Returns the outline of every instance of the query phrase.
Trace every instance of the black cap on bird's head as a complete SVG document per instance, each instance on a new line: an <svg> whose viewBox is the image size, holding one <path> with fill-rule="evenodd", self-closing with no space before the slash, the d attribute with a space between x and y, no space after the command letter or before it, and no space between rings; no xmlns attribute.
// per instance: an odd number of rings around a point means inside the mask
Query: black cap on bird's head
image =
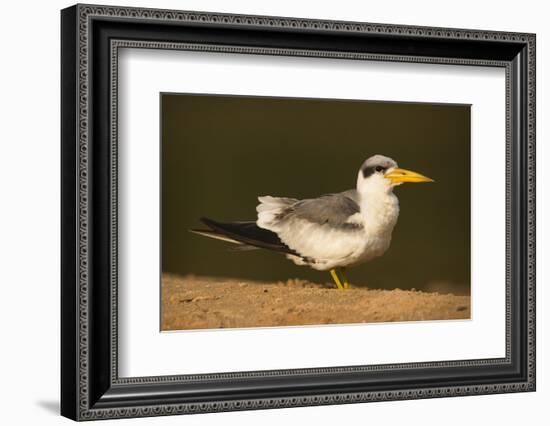
<svg viewBox="0 0 550 426"><path fill-rule="evenodd" d="M368 158L361 167L361 171L364 179L375 173L385 173L388 169L397 167L397 163L392 159L388 157L381 155L377 154Z"/></svg>
<svg viewBox="0 0 550 426"><path fill-rule="evenodd" d="M360 183L367 180L372 181L386 182L391 187L407 182L415 183L426 182L433 182L433 180L418 173L408 170L399 168L396 162L391 158L381 155L375 155L370 157L363 163L359 172L358 181L358 188Z"/></svg>

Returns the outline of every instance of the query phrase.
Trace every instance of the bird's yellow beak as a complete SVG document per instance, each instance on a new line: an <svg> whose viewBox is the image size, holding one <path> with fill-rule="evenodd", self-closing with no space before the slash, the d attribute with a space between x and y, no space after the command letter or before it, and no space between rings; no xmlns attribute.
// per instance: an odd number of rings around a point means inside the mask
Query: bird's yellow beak
<svg viewBox="0 0 550 426"><path fill-rule="evenodd" d="M389 180L394 184L399 184L407 182L411 183L430 182L434 182L434 180L415 172L400 168L389 169L385 176Z"/></svg>

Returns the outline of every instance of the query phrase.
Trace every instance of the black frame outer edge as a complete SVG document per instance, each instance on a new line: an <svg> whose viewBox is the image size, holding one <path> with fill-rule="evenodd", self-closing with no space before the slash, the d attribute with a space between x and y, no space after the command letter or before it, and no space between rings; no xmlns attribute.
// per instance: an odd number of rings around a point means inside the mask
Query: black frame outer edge
<svg viewBox="0 0 550 426"><path fill-rule="evenodd" d="M413 379L417 388L521 382L526 380L527 334L527 231L526 227L527 185L527 119L526 115L527 91L527 55L525 43L467 41L361 34L349 35L287 29L268 30L217 25L130 22L126 19L94 18L91 41L91 70L90 89L92 104L89 141L91 147L90 248L91 258L89 316L90 339L89 366L89 392L90 410L184 403L309 395L337 392L359 392L403 389ZM110 168L109 145L97 141L109 141L109 42L111 38L201 43L210 43L340 51L345 50L398 54L494 59L510 61L512 74L511 115L513 123L512 146L512 244L514 273L512 321L512 363L507 366L459 367L447 368L421 368L363 373L318 374L299 377L279 376L230 380L142 384L123 384L111 383L110 373L111 361L109 310L110 291L109 238ZM77 184L78 38L78 5L62 11L61 25L62 111L61 117L62 137L62 212L61 365L61 414L77 421L80 417L78 374L78 358L77 219Z"/></svg>
<svg viewBox="0 0 550 426"><path fill-rule="evenodd" d="M76 85L77 69L77 6L63 10L61 18L61 152L61 303L61 414L72 419L76 419L78 410L77 405L77 367L78 359L77 340L77 323L78 319L77 306L77 248L76 244L77 186L76 158L77 154L77 89Z"/></svg>

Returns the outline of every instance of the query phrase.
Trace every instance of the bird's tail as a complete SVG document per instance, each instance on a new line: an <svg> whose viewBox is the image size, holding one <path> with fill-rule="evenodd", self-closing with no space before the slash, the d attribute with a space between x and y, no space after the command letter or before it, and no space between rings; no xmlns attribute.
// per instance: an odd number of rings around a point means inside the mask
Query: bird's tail
<svg viewBox="0 0 550 426"><path fill-rule="evenodd" d="M189 231L195 234L205 236L210 238L219 240L239 245L240 245L244 244L239 241L229 237L225 235L210 229L190 229Z"/></svg>
<svg viewBox="0 0 550 426"><path fill-rule="evenodd" d="M189 229L193 233L211 238L228 242L237 245L237 249L246 250L256 248L261 248L289 254L297 254L283 243L279 238L277 234L269 230L258 227L256 223L251 221L247 222L230 222L226 223L218 222L204 217L200 219L209 229Z"/></svg>
<svg viewBox="0 0 550 426"><path fill-rule="evenodd" d="M234 246L230 248L235 251L246 251L259 249L259 247L252 246L241 242L235 239L229 237L221 233L208 229L190 229L189 231L195 234L205 236L214 239L227 242L234 244Z"/></svg>

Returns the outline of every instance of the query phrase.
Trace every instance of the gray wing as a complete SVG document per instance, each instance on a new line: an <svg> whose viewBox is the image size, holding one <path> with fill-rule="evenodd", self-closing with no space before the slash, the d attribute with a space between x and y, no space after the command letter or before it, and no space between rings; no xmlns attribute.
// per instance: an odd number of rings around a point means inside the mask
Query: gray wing
<svg viewBox="0 0 550 426"><path fill-rule="evenodd" d="M362 226L356 222L348 222L349 218L360 211L358 200L358 193L354 190L349 190L341 193L329 194L313 199L295 200L297 199L273 197L269 196L259 197L260 204L257 206L258 216L257 224L261 227L267 229L277 232L282 226L298 220L317 225L327 225L333 228L356 228Z"/></svg>
<svg viewBox="0 0 550 426"><path fill-rule="evenodd" d="M321 225L328 225L334 228L340 228L357 227L357 223L348 223L349 217L359 212L359 208L356 191L351 190L335 194L329 194L316 198L297 201L293 203L288 203L284 208L280 209L276 217L279 224L296 219L304 220L310 223Z"/></svg>
<svg viewBox="0 0 550 426"><path fill-rule="evenodd" d="M342 195L350 199L356 203L358 207L356 208L359 208L359 194L356 189L351 189L338 194L341 195Z"/></svg>
<svg viewBox="0 0 550 426"><path fill-rule="evenodd" d="M326 224L330 226L336 228L357 227L357 224L348 222L349 218L360 211L359 205L354 198L354 194L349 191L343 193L329 194L313 199L307 199L299 201L288 210L285 217L281 217L282 220L295 218L305 220L311 223L322 225Z"/></svg>

